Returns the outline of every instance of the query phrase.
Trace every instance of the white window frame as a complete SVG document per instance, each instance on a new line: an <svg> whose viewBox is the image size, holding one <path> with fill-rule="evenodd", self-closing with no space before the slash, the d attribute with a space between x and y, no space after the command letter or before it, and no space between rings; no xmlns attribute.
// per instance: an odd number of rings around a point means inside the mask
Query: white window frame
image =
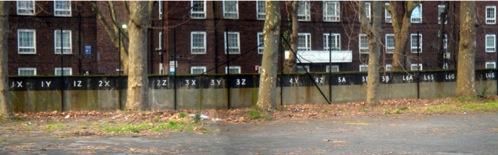
<svg viewBox="0 0 498 155"><path fill-rule="evenodd" d="M412 53L417 53L417 46L413 44L416 39L417 34L415 33L414 35L413 32L410 36L410 40L411 50ZM422 53L423 49L423 36L421 32L420 34L420 38L419 42L420 46L420 50L419 53Z"/></svg>
<svg viewBox="0 0 498 155"><path fill-rule="evenodd" d="M229 1L223 0L223 17L226 19L237 19L239 18L239 14L238 11L239 13L238 1L234 0L236 1ZM226 3L228 2L235 2L235 6L234 6L235 11L228 11L229 7Z"/></svg>
<svg viewBox="0 0 498 155"><path fill-rule="evenodd" d="M163 46L162 47L163 43L163 32L159 32L158 35L158 45L157 49L162 50Z"/></svg>
<svg viewBox="0 0 498 155"><path fill-rule="evenodd" d="M496 24L496 6L486 6L485 13L485 20L486 24ZM488 9L492 9L493 12L490 14L488 11Z"/></svg>
<svg viewBox="0 0 498 155"><path fill-rule="evenodd" d="M422 71L423 69L423 64L419 63L421 64L411 64L411 70L414 71ZM419 66L419 70L416 69L418 68L413 68Z"/></svg>
<svg viewBox="0 0 498 155"><path fill-rule="evenodd" d="M329 50L329 39L332 37L335 39L331 42L333 47L332 46L332 50L340 50L341 48L341 46L340 33L324 33L323 36L323 49L325 50ZM328 36L331 35L331 37ZM333 46L334 45L336 46Z"/></svg>
<svg viewBox="0 0 498 155"><path fill-rule="evenodd" d="M70 67L63 67L63 72L62 72L63 74L64 70L68 70L69 74L64 74L64 76L68 75L68 76L72 75L72 68ZM62 74L57 74L58 70L60 73L61 69L60 67L55 67L54 70L54 75L58 76Z"/></svg>
<svg viewBox="0 0 498 155"><path fill-rule="evenodd" d="M191 3L191 18L194 19L205 19L206 17L206 0L192 0ZM194 3L195 1L199 1L203 2L203 7L202 5L203 10L201 11L194 11Z"/></svg>
<svg viewBox="0 0 498 155"><path fill-rule="evenodd" d="M21 76L36 76L37 74L37 69L34 67L19 67L18 70L18 75ZM22 70L23 71L33 71L34 74L32 75L21 75Z"/></svg>
<svg viewBox="0 0 498 155"><path fill-rule="evenodd" d="M362 54L369 54L368 40L368 36L365 34L364 33L360 33L359 36L358 41L359 53ZM365 40L366 44L366 47L362 46L363 39L362 39L363 37L367 39Z"/></svg>
<svg viewBox="0 0 498 155"><path fill-rule="evenodd" d="M326 68L326 72L330 72L331 66L333 70L331 71L334 72L340 72L340 68L339 65L327 65Z"/></svg>
<svg viewBox="0 0 498 155"><path fill-rule="evenodd" d="M206 54L207 52L207 33L203 31L194 31L192 32L191 33L191 54ZM194 47L194 35L203 35L203 46L198 47ZM198 50L203 50L200 52L196 50Z"/></svg>
<svg viewBox="0 0 498 155"><path fill-rule="evenodd" d="M364 5L365 9L364 7L364 12L367 14L365 15L368 21L371 21L371 3L369 2L365 2ZM361 16L358 12L358 18L361 19Z"/></svg>
<svg viewBox="0 0 498 155"><path fill-rule="evenodd" d="M393 54L394 53L395 45L395 41L394 34L390 33L387 33L385 36L385 51L386 49L385 53L389 54ZM392 46L388 46L389 44L389 39L387 38L392 37Z"/></svg>
<svg viewBox="0 0 498 155"><path fill-rule="evenodd" d="M28 0L26 1L22 0L18 0L16 3L17 16L18 15L34 15L35 13L35 7L36 9L35 5L36 5L34 0ZM24 6L19 3L21 2L26 4L31 2L31 8L27 8L30 6Z"/></svg>
<svg viewBox="0 0 498 155"><path fill-rule="evenodd" d="M298 1L299 4L298 7L297 15L298 21L311 21L310 4L310 2L308 1ZM301 9L304 9L304 11L301 11Z"/></svg>
<svg viewBox="0 0 498 155"><path fill-rule="evenodd" d="M386 9L384 9L385 11L385 23L392 23L392 16L390 12ZM386 2L385 5L388 6L391 4L388 2Z"/></svg>
<svg viewBox="0 0 498 155"><path fill-rule="evenodd" d="M392 65L390 64L386 64L385 69L385 71L392 71Z"/></svg>
<svg viewBox="0 0 498 155"><path fill-rule="evenodd" d="M36 54L36 30L32 29L18 29L17 37L18 39L17 45L18 47L18 54ZM33 34L32 37L33 46L21 46L21 40L25 40L24 39L20 37L22 36L19 34L24 32L28 32ZM25 49L31 49L34 51L30 52L22 52L20 51Z"/></svg>
<svg viewBox="0 0 498 155"><path fill-rule="evenodd" d="M338 1L332 1L324 0L323 3L323 21L328 22L340 22L341 11L340 2ZM333 9L334 10L329 10L329 6L330 4Z"/></svg>
<svg viewBox="0 0 498 155"><path fill-rule="evenodd" d="M422 23L423 12L422 9L422 3L421 3L416 7L414 9L410 17L411 23ZM420 15L419 17L415 17L413 13L414 13L417 8L419 9L419 15Z"/></svg>
<svg viewBox="0 0 498 155"><path fill-rule="evenodd" d="M298 33L298 40L297 38L298 44L298 51L301 50L307 51L311 51L312 47L310 46L312 46L311 41L311 33ZM300 40L299 38L304 36L305 40L304 42L305 46L299 46L300 44L299 45Z"/></svg>
<svg viewBox="0 0 498 155"><path fill-rule="evenodd" d="M63 30L62 29L63 36L64 38L64 33L69 33L69 46L64 46L65 45L67 44L67 40L63 40L63 50L68 50L68 52L63 52L63 54L72 54L72 34L71 30ZM54 30L54 53L57 54L61 54L61 46L58 46L57 44L59 40L60 42L60 34L56 34L62 30Z"/></svg>
<svg viewBox="0 0 498 155"><path fill-rule="evenodd" d="M229 31L228 34L228 36L226 31L224 34L224 44L225 54L227 54L227 50L229 54L240 54L240 33L238 32L233 32ZM230 45L227 46L227 36L229 37L229 35L237 35L237 47L229 47ZM234 44L231 42L229 42L229 44ZM228 47L228 51L227 49ZM234 51L236 52L233 52Z"/></svg>
<svg viewBox="0 0 498 155"><path fill-rule="evenodd" d="M257 35L257 47L258 45L257 53L259 54L263 54L264 52L264 34L262 32L258 32Z"/></svg>
<svg viewBox="0 0 498 155"><path fill-rule="evenodd" d="M368 65L359 65L359 72L368 72ZM365 68L365 70L362 70L362 68Z"/></svg>
<svg viewBox="0 0 498 155"><path fill-rule="evenodd" d="M259 20L265 20L266 18L266 2L262 0L257 0L256 3L256 16L258 17L255 17ZM262 6L262 8L259 7Z"/></svg>
<svg viewBox="0 0 498 155"><path fill-rule="evenodd" d="M164 65L163 63L159 63L158 66L159 66L158 69L159 67L158 73L162 75L165 74L165 70ZM121 70L116 69L119 71Z"/></svg>
<svg viewBox="0 0 498 155"><path fill-rule="evenodd" d="M242 72L241 71L241 67L239 66L229 66L230 69L236 69L237 71L237 73L230 72L230 74L241 74ZM228 71L228 67L225 67L225 72L227 75Z"/></svg>
<svg viewBox="0 0 498 155"><path fill-rule="evenodd" d="M163 10L164 6L163 5L164 1L162 0L158 0L158 17L161 21L163 18Z"/></svg>
<svg viewBox="0 0 498 155"><path fill-rule="evenodd" d="M309 74L310 70L310 69L309 65L296 65L296 71L299 73L303 73L308 72Z"/></svg>
<svg viewBox="0 0 498 155"><path fill-rule="evenodd" d="M203 74L206 73L207 69L207 67L205 66L191 66L190 73L191 74L199 75L197 74L199 73L194 73L194 70L202 70L202 73L199 74Z"/></svg>
<svg viewBox="0 0 498 155"><path fill-rule="evenodd" d="M447 34L444 34L443 42L443 46L444 50L447 50L448 48L448 38Z"/></svg>
<svg viewBox="0 0 498 155"><path fill-rule="evenodd" d="M485 65L485 69L494 69L496 68L496 62L486 62ZM488 67L488 65L492 65L492 68L490 67Z"/></svg>
<svg viewBox="0 0 498 155"><path fill-rule="evenodd" d="M62 16L67 17L71 16L71 1L64 1L70 4L69 5L68 8L58 9L57 8L57 2L62 2L61 0L57 0L53 2L54 4L54 16Z"/></svg>
<svg viewBox="0 0 498 155"><path fill-rule="evenodd" d="M496 35L494 34L486 34L485 37L485 49L486 53L492 53L496 51ZM488 47L488 43L492 43L494 45L489 46ZM493 38L491 42L488 37L492 37Z"/></svg>
<svg viewBox="0 0 498 155"><path fill-rule="evenodd" d="M441 14L442 13L443 13L446 7L446 5L444 4L439 4L438 7L438 15L437 13L438 19L438 24L441 24L441 20L442 20L440 16ZM446 19L444 24L447 24L447 21ZM447 19L448 15L446 15L445 18Z"/></svg>

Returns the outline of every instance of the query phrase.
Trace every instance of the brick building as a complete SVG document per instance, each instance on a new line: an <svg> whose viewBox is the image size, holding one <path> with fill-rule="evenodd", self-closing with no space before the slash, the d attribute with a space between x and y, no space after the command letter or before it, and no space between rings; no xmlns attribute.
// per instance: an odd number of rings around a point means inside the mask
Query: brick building
<svg viewBox="0 0 498 155"><path fill-rule="evenodd" d="M96 24L95 15L91 9L89 3L77 1L12 1L9 14L9 25L10 31L9 36L8 62L10 75L60 75L62 65L64 71L64 75L81 75L86 73L90 74L98 67L96 66L97 56L94 50L96 34Z"/></svg>
<svg viewBox="0 0 498 155"><path fill-rule="evenodd" d="M205 72L209 74L225 74L228 59L232 73L256 73L262 58L262 33L264 22L264 3L256 1L159 1L154 4L153 22L149 32L148 64L150 74L167 74L174 71L178 74L197 74ZM87 2L70 2L70 16L56 16L57 12L53 8L54 2L36 2L34 15L17 11L26 7L12 3L10 20L12 32L9 36L11 40L19 40L19 35L29 35L31 31L24 30L36 30L36 52L19 46L18 42L9 42L9 73L15 75L23 69L36 67L36 75L53 75L56 67L60 67L60 54L56 54L54 47L57 31L61 27L65 30L71 30L71 54L64 55L64 67L71 67L73 75L81 75L87 71L91 74L102 74L115 75L118 64L117 48L109 40L107 35ZM366 36L361 32L355 2L333 1L307 1L301 3L299 13L300 24L299 33L299 52L302 61L298 70L307 69L312 72L326 72L330 67L334 71L366 71L368 57ZM404 68L410 71L420 65L422 70L456 69L459 34L459 2L423 1L415 10L411 19L412 23L409 39L404 53ZM496 35L498 31L496 20L496 7L498 2L490 1L478 1L477 6L478 21L477 34L476 69L496 68ZM381 64L381 70L389 70L394 46L393 33L389 14L384 10L382 20L383 24ZM282 34L289 33L290 29L285 7L283 3L281 7L282 19ZM448 11L446 24L441 25L439 15L446 7ZM332 66L328 62L329 52L333 53ZM281 47L280 64L286 47ZM420 56L417 58L417 43L420 47ZM367 11L370 16L370 4L366 3ZM418 31L420 35L420 43L416 42ZM86 54L87 47L91 47L90 54ZM32 23L39 20L41 24ZM224 49L227 43L228 50ZM442 45L444 50L439 50ZM177 64L175 70L173 64ZM226 55L227 50L230 54Z"/></svg>

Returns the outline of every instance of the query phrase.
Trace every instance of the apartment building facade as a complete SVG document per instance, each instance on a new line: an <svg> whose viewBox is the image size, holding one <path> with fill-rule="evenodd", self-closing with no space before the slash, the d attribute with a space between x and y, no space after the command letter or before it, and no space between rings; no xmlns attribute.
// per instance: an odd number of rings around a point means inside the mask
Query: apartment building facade
<svg viewBox="0 0 498 155"><path fill-rule="evenodd" d="M225 74L230 69L230 74L257 73L264 51L262 33L265 16L265 1L157 1L154 5L154 12L149 35L148 64L150 74ZM70 7L71 16L58 16L58 2L21 1L24 3L33 2L35 7L30 15L23 12L30 12L29 5L12 2L10 21L12 30L9 39L17 42L9 41L9 74L20 75L27 68L35 68L36 75L55 75L59 66L70 67L72 75L95 74L115 75L119 60L117 49L109 40L87 2L68 2ZM368 41L359 24L356 2L338 1L301 1L298 13L299 19L298 52L301 62L298 62L298 71L322 72L333 71L366 71L368 62ZM407 70L421 69L428 70L456 69L459 34L459 1L423 1L414 11L411 20L410 36L403 54L403 67ZM479 24L477 30L476 69L496 68L496 35L498 31L496 20L496 8L498 2L488 1L480 1L476 3ZM394 48L394 35L391 24L392 18L387 11L383 11L383 32L380 41L382 45L380 70L389 70L392 62L392 52ZM284 2L281 2L282 26L283 38L290 33L290 23ZM286 40L282 39L278 67L289 52L286 48ZM371 18L371 4L367 2L365 6L367 17ZM71 36L70 40L62 39L62 48L59 40L67 35ZM448 12L443 23L440 15L444 12ZM61 59L60 49L64 51L64 59ZM35 20L46 25L33 24ZM60 38L60 28L64 34ZM330 61L329 54L333 57Z"/></svg>

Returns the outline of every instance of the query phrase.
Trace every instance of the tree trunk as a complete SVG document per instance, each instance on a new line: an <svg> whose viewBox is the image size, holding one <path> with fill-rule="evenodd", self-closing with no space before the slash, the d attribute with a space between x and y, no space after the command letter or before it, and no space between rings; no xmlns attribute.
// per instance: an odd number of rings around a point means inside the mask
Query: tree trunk
<svg viewBox="0 0 498 155"><path fill-rule="evenodd" d="M9 103L8 82L8 41L9 23L8 19L9 15L9 10L10 6L8 1L0 1L0 25L1 23L0 30L0 48L1 52L0 59L1 64L0 69L0 77L1 75L0 84L0 116L3 117L7 117L12 115L11 110L10 101Z"/></svg>
<svg viewBox="0 0 498 155"><path fill-rule="evenodd" d="M131 13L130 18L130 23L128 31L130 37L129 48L129 67L127 96L126 109L133 111L140 110L144 110L148 108L147 97L148 86L147 65L147 59L146 55L147 51L147 29L150 23L150 15L148 9L148 1L130 1L130 9Z"/></svg>
<svg viewBox="0 0 498 155"><path fill-rule="evenodd" d="M284 72L287 73L292 73L296 72L296 55L292 52L297 52L298 48L297 47L297 43L299 28L299 24L297 16L298 6L299 5L298 1L288 1L290 2L285 2L287 3L288 13L291 19L292 27L292 31L290 37L290 50L291 50L288 58L284 62Z"/></svg>
<svg viewBox="0 0 498 155"><path fill-rule="evenodd" d="M460 4L460 24L461 26L460 31L460 35L457 72L457 84L455 92L455 96L472 96L476 95L475 84L475 60L476 38L476 28L477 24L476 13L476 7L474 1L461 1Z"/></svg>
<svg viewBox="0 0 498 155"><path fill-rule="evenodd" d="M262 63L262 67L260 77L260 85L259 89L257 105L259 109L263 110L274 111L276 107L276 91L277 71L278 51L279 47L280 29L281 17L280 10L280 6L278 1L266 0L266 19L263 32L264 36L264 51Z"/></svg>
<svg viewBox="0 0 498 155"><path fill-rule="evenodd" d="M360 14L361 12L360 20L362 27L363 31L367 34L369 46L368 74L367 81L367 87L366 106L376 106L378 103L378 98L379 74L379 64L380 48L380 44L378 40L380 40L381 31L382 9L382 1L373 1L372 4L373 8L372 9L373 12L372 17L372 24L368 21L364 15L364 2L360 2Z"/></svg>
<svg viewBox="0 0 498 155"><path fill-rule="evenodd" d="M391 13L393 32L394 30L395 47L392 58L392 71L398 71L403 70L404 66L403 55L410 35L409 33L411 25L411 15L413 10L418 6L420 2L415 2L411 1L403 2L400 1L396 2L393 1L389 3L389 6L384 7ZM403 6L402 11L398 10L399 6Z"/></svg>

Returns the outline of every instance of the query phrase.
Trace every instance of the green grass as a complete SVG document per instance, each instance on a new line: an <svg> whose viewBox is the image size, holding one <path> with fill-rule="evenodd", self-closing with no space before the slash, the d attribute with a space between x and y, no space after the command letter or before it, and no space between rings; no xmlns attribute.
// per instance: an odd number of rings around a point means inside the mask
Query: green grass
<svg viewBox="0 0 498 155"><path fill-rule="evenodd" d="M108 125L103 128L104 133L105 132L120 133L139 133L143 131L162 132L177 131L194 132L197 125L196 123L194 124L188 121L178 121L170 120L169 122L163 123L151 124L151 123L129 124L120 125L114 126Z"/></svg>
<svg viewBox="0 0 498 155"><path fill-rule="evenodd" d="M498 111L498 101L486 101L481 103L477 102L462 102L464 103L460 105L454 104L444 104L427 106L426 108L426 112L434 112L438 113L445 112L481 112Z"/></svg>
<svg viewBox="0 0 498 155"><path fill-rule="evenodd" d="M49 123L51 124L47 124L43 129L43 131L50 132L62 130L65 128L63 124L57 123Z"/></svg>

